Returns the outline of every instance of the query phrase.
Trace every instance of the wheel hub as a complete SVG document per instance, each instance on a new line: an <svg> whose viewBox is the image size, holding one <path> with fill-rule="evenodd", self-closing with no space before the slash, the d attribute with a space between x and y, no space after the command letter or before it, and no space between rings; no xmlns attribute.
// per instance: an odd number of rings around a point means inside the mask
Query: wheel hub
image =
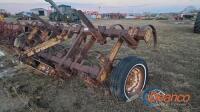
<svg viewBox="0 0 200 112"><path fill-rule="evenodd" d="M130 95L134 93L138 93L142 91L141 90L143 86L144 77L144 73L142 68L138 66L138 67L133 68L128 75L128 77L126 81L125 89L127 94Z"/></svg>

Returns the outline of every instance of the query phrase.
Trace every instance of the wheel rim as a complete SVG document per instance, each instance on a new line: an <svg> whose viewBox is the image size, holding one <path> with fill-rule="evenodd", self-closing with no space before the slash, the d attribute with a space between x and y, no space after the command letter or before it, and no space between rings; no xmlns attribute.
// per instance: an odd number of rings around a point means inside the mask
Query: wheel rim
<svg viewBox="0 0 200 112"><path fill-rule="evenodd" d="M132 68L129 73L127 77L127 79L125 83L125 91L128 97L130 98L135 95L140 93L142 90L144 86L145 82L145 73L143 67L139 66L136 66Z"/></svg>

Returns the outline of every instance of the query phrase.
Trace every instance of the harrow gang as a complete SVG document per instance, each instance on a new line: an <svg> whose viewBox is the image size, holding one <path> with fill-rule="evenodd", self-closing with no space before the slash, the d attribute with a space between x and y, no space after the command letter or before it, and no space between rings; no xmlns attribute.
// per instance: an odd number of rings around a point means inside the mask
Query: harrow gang
<svg viewBox="0 0 200 112"><path fill-rule="evenodd" d="M24 63L38 70L47 75L64 79L73 75L81 75L87 83L96 85L100 85L106 81L108 81L111 73L113 70L113 64L120 49L123 43L126 43L129 48L135 49L138 47L139 41L144 40L147 44L152 38L154 41L154 47L156 47L157 40L156 29L151 25L144 26L140 27L130 27L126 30L122 25L118 24L114 25L109 28L105 26L100 26L99 25L97 29L87 18L83 13L80 9L77 13L84 24L75 24L53 23L47 22L43 20L36 15L32 15L40 21L26 22L21 21L15 24L14 23L0 22L0 41L1 45L7 46L15 51L19 60ZM112 40L117 39L117 42L113 46L108 55L99 52L98 60L99 59L100 66L89 66L84 64L84 61L88 58L88 54L91 48L97 43L101 45L106 45L108 37L112 39ZM72 44L69 48L65 42L72 38L75 38Z"/></svg>

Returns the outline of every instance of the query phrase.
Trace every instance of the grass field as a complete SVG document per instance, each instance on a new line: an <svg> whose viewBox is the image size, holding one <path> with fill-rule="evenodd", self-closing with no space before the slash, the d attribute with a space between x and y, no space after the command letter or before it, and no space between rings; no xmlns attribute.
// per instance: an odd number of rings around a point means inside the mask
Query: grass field
<svg viewBox="0 0 200 112"><path fill-rule="evenodd" d="M150 20L152 21L142 20L102 20L98 21L93 21L95 25L108 25L120 23L127 27L133 25L141 25L150 24L155 25L158 32L158 46L157 50L146 47L145 43L142 42L137 50L133 50L124 46L121 49L119 57L125 57L131 55L135 55L145 59L148 65L150 75L147 87L155 87L161 89L167 93L191 94L192 99L189 104L182 105L180 104L170 104L156 108L151 109L143 105L141 98L129 103L118 102L111 96L105 95L101 90L88 88L84 84L78 77L74 77L70 80L64 81L56 80L48 77L42 76L38 73L22 65L14 64L12 60L6 55L0 56L0 76L7 76L0 78L0 112L25 112L29 111L36 112L104 112L153 112L160 110L163 112L198 112L200 108L199 100L200 101L200 60L200 35L193 33L193 24L174 24L174 22L168 21L158 21ZM112 46L113 42L110 42L104 46L97 45L94 49L107 53Z"/></svg>

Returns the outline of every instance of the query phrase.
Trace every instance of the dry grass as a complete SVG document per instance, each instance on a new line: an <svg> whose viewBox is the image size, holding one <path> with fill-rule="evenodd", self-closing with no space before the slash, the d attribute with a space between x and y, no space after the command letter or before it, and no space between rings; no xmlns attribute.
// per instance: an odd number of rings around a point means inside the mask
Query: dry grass
<svg viewBox="0 0 200 112"><path fill-rule="evenodd" d="M159 45L156 51L147 48L143 42L137 50L134 50L124 47L121 50L119 57L125 57L129 55L135 55L141 57L145 59L149 67L150 73L150 77L148 87L157 87L163 90L168 93L188 93L192 95L192 101L187 105L170 105L164 106L160 109L164 112L194 112L199 110L200 108L199 102L200 98L199 94L200 80L200 35L192 33L193 25L187 24L189 25L179 24L180 25L171 24L174 22L162 21L151 21L117 20L112 20L104 21L94 21L95 25L109 25L119 23L124 25L127 27L131 25L140 25L151 24L155 25L158 31ZM75 112L73 111L88 112L88 111L95 112L97 111L102 112L119 112L123 111L127 112L131 112L158 111L155 109L150 109L144 106L142 101L139 99L130 103L125 103L119 102L115 100L110 96L105 96L103 92L99 90L95 90L94 92L86 88L82 81L77 78L73 78L64 82L45 77L34 75L31 74L37 74L29 69L25 70L17 71L15 76L11 77L0 79L0 111L23 111L25 112L30 111L30 107L32 111L51 112ZM108 45L100 47L98 45L93 49L101 51L108 52L111 47L113 42L109 42ZM8 97L5 92L13 87L16 88L17 96ZM20 97L20 99L25 97L24 101L28 103L26 104L15 101L19 95L24 97ZM9 103L13 103L17 104L21 104L21 107L9 106ZM12 92L10 90L10 95Z"/></svg>

